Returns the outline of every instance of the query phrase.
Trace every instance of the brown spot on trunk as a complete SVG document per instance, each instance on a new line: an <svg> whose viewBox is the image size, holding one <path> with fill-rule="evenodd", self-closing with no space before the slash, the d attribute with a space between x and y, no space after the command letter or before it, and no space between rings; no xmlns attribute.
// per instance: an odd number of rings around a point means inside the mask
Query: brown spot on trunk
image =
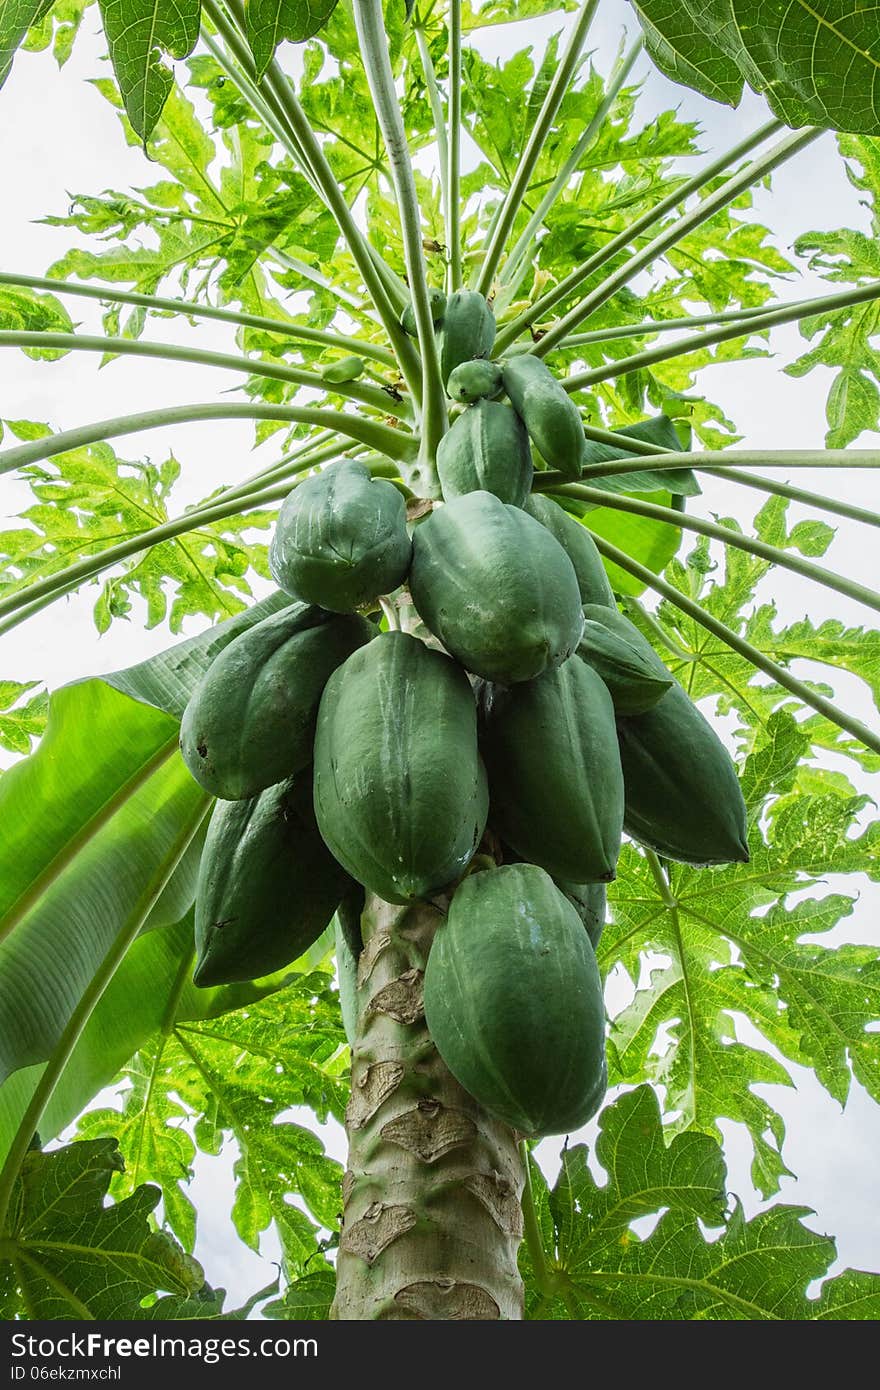
<svg viewBox="0 0 880 1390"><path fill-rule="evenodd" d="M523 1219L521 1203L518 1195L511 1184L502 1174L496 1172L491 1174L476 1173L465 1180L463 1185L481 1202L501 1230L520 1240L523 1234Z"/></svg>
<svg viewBox="0 0 880 1390"><path fill-rule="evenodd" d="M476 1134L475 1122L464 1111L447 1107L437 1100L425 1099L412 1108L385 1124L380 1131L381 1137L413 1154L424 1163L432 1164L452 1150L471 1142Z"/></svg>
<svg viewBox="0 0 880 1390"><path fill-rule="evenodd" d="M356 1130L368 1123L388 1097L397 1089L404 1075L405 1069L402 1063L391 1061L372 1063L361 1076L353 1079L352 1091L346 1111L346 1120L349 1127Z"/></svg>
<svg viewBox="0 0 880 1390"><path fill-rule="evenodd" d="M402 975L379 990L372 998L368 1006L368 1013L381 1013L389 1016L402 1025L412 1025L421 1019L424 1013L423 996L423 974L418 969L406 970Z"/></svg>
<svg viewBox="0 0 880 1390"><path fill-rule="evenodd" d="M417 1219L416 1214L411 1208L404 1206L386 1206L378 1201L368 1207L362 1218L351 1227L343 1230L340 1242L340 1249L360 1256L370 1267L385 1249L414 1226Z"/></svg>
<svg viewBox="0 0 880 1390"><path fill-rule="evenodd" d="M451 1280L440 1279L432 1281L419 1281L406 1286L395 1293L395 1303L408 1312L413 1318L427 1320L500 1320L499 1306L489 1292L475 1284Z"/></svg>
<svg viewBox="0 0 880 1390"><path fill-rule="evenodd" d="M369 978L378 959L391 943L391 936L386 932L378 932L365 943L364 948L358 959L357 974L357 983L360 988Z"/></svg>

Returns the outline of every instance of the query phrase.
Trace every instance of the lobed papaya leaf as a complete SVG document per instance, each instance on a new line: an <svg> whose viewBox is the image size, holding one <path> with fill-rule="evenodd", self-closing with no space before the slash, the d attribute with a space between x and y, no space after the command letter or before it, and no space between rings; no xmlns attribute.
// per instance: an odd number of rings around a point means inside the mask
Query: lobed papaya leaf
<svg viewBox="0 0 880 1390"><path fill-rule="evenodd" d="M875 136L880 133L880 106L877 99L876 78L880 49L874 13L870 8L810 4L803 0L781 6L756 7L751 0L633 0L633 6L644 30L648 50L660 69L669 77L731 107L739 105L745 84L766 97L773 112L792 127L810 124Z"/></svg>
<svg viewBox="0 0 880 1390"><path fill-rule="evenodd" d="M273 58L278 45L285 40L302 42L316 34L326 23L339 0L247 0L245 11L248 37L254 57L257 81L260 81Z"/></svg>
<svg viewBox="0 0 880 1390"><path fill-rule="evenodd" d="M552 1235L546 1253L554 1281L551 1291L541 1288L525 1251L522 1259L527 1285L527 1316L538 1319L629 1320L820 1320L828 1318L873 1319L880 1313L880 1275L848 1270L829 1279L825 1276L836 1254L833 1240L810 1230L803 1222L813 1214L805 1208L777 1205L747 1221L737 1200L727 1212L725 1164L719 1146L705 1135L679 1135L667 1144L656 1095L650 1087L640 1085L603 1110L594 1154L606 1177L602 1184L594 1174L587 1145L564 1150L560 1175L552 1191L541 1193L541 1206L552 1215ZM649 1235L637 1234L633 1222L656 1214L660 1218ZM724 1222L721 1235L705 1235L700 1222L714 1229ZM810 1286L824 1278L818 1297Z"/></svg>
<svg viewBox="0 0 880 1390"><path fill-rule="evenodd" d="M186 1190L197 1151L215 1156L233 1142L237 1150L237 1190L231 1215L240 1237L250 1247L258 1250L261 1232L274 1222L291 1271L327 1271L318 1246L318 1227L337 1228L339 1166L325 1155L319 1138L291 1120L290 1112L306 1105L320 1120L342 1119L348 1094L348 1059L336 995L324 971L309 971L304 958L302 975L290 970L267 994L215 1022L192 1008L192 986L187 982L174 1023L155 1031L123 1070L120 1080L127 1082L120 1107L89 1110L80 1120L79 1133L88 1137L111 1136L126 1156L127 1171L114 1178L113 1195L125 1196L147 1175L161 1187L166 1221L187 1250L195 1237L195 1212ZM289 1201L293 1194L303 1199L307 1212ZM239 1005L247 998L247 989L237 988Z"/></svg>
<svg viewBox="0 0 880 1390"><path fill-rule="evenodd" d="M143 1299L160 1292L187 1298L204 1288L204 1271L167 1235L152 1228L149 1218L160 1197L157 1187L142 1185L121 1203L103 1204L112 1176L123 1166L117 1145L111 1138L72 1144L45 1154L36 1148L27 1154L14 1188L7 1228L0 1233L0 1312L4 1318L93 1320L139 1318Z"/></svg>
<svg viewBox="0 0 880 1390"><path fill-rule="evenodd" d="M53 0L0 0L0 88L9 74L16 51L22 45L31 27L37 25L52 7Z"/></svg>

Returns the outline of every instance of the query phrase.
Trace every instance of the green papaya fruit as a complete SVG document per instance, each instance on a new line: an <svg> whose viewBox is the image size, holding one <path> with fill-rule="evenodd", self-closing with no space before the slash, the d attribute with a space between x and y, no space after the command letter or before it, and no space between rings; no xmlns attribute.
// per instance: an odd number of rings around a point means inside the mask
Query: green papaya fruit
<svg viewBox="0 0 880 1390"><path fill-rule="evenodd" d="M447 298L438 341L440 360L441 380L446 384L455 368L472 359L488 357L495 340L496 328L494 313L483 295L471 290L458 290Z"/></svg>
<svg viewBox="0 0 880 1390"><path fill-rule="evenodd" d="M603 882L576 883L563 879L554 879L555 884L576 909L583 923L595 952L598 947L604 927L607 911L607 893L606 886ZM512 847L501 842L501 859L504 864L525 862Z"/></svg>
<svg viewBox="0 0 880 1390"><path fill-rule="evenodd" d="M540 493L534 493L524 503L525 510L549 530L567 553L575 569L583 604L602 604L615 608L614 595L600 554L588 529L554 501Z"/></svg>
<svg viewBox="0 0 880 1390"><path fill-rule="evenodd" d="M350 355L321 367L321 377L330 384L343 383L356 379L364 373L365 363L361 357L354 355Z"/></svg>
<svg viewBox="0 0 880 1390"><path fill-rule="evenodd" d="M642 713L653 706L673 684L672 676L659 677L656 668L634 644L593 619L586 619L577 654L599 674L610 692L616 715L632 715Z"/></svg>
<svg viewBox="0 0 880 1390"><path fill-rule="evenodd" d="M451 399L468 404L498 395L502 388L502 373L498 364L487 359L474 359L463 362L450 373L446 386L447 393Z"/></svg>
<svg viewBox="0 0 880 1390"><path fill-rule="evenodd" d="M532 440L549 468L558 470L568 478L575 480L580 477L585 440L581 418L576 405L546 364L528 351L501 362L504 388L514 408L521 417Z"/></svg>
<svg viewBox="0 0 880 1390"><path fill-rule="evenodd" d="M442 321L446 304L446 295L442 290L435 288L429 288L429 299L433 323L436 329ZM414 310L411 302L405 306L401 316L401 325L408 336L417 337L417 328Z"/></svg>
<svg viewBox="0 0 880 1390"><path fill-rule="evenodd" d="M460 415L440 442L437 452L437 469L444 500L449 501L458 496L481 490L491 493L507 504L521 507L528 496L533 474L532 458L527 434L517 414L506 404L482 400Z"/></svg>
<svg viewBox="0 0 880 1390"><path fill-rule="evenodd" d="M639 628L614 606L584 603L585 624L589 622L597 624L633 648L638 653L646 668L657 680L668 681L672 678L663 660Z"/></svg>
<svg viewBox="0 0 880 1390"><path fill-rule="evenodd" d="M305 952L324 931L351 884L347 874L333 858L319 834L313 810L311 768L303 773L267 790L250 801L218 802L211 819L200 865L195 904L196 986L209 987L261 977L285 967Z"/></svg>
<svg viewBox="0 0 880 1390"><path fill-rule="evenodd" d="M678 682L673 680L671 687L650 710L635 716L618 718L618 735L626 792L624 828L629 835L665 857L701 866L749 860L747 812L733 761L715 731ZM586 605L585 615L631 643L659 679L670 676L663 662L640 629L616 609Z"/></svg>
<svg viewBox="0 0 880 1390"><path fill-rule="evenodd" d="M461 1085L489 1112L524 1135L536 1137L575 1131L588 1121L600 1106L606 1090L605 1013L601 979L590 940L576 911L543 870L531 864L516 864L472 873L456 888L447 916L436 932L425 973L424 990L426 1025L442 1059Z"/></svg>
<svg viewBox="0 0 880 1390"><path fill-rule="evenodd" d="M624 831L665 858L698 865L748 862L748 817L734 763L715 730L676 680L656 704L644 713L616 721L626 796ZM646 636L623 613L597 606L584 608L585 615L633 644L659 679L670 674Z"/></svg>
<svg viewBox="0 0 880 1390"><path fill-rule="evenodd" d="M452 659L407 633L384 632L350 658L328 681L320 704L315 742L314 797L319 828L330 849L356 880L389 902L402 903L429 896L460 877L481 840L487 813L487 792L484 768L478 754L475 699L466 676Z"/></svg>
<svg viewBox="0 0 880 1390"><path fill-rule="evenodd" d="M304 604L294 604L248 629L220 651L195 688L183 714L180 735L181 754L192 776L211 794L227 800L246 799L296 773L311 762L318 703L329 675L356 649L372 638L376 629L359 615L332 615L322 609Z"/></svg>
<svg viewBox="0 0 880 1390"><path fill-rule="evenodd" d="M341 460L304 481L289 494L281 507L269 552L270 569L278 585L293 596L336 612L350 612L397 588L406 577L411 557L411 541L407 530L404 497L391 482L373 478L368 468L356 460Z"/></svg>
<svg viewBox="0 0 880 1390"><path fill-rule="evenodd" d="M480 745L489 778L491 828L524 859L545 869L553 877L579 883L609 881L615 877L624 813L624 787L611 697L600 677L583 662L576 660L505 690L493 687L483 689Z"/></svg>
<svg viewBox="0 0 880 1390"><path fill-rule="evenodd" d="M701 866L731 862L745 862L749 860L747 814L734 764L714 730L677 682L649 711L617 722L626 794L624 829L634 838L664 857Z"/></svg>
<svg viewBox="0 0 880 1390"><path fill-rule="evenodd" d="M436 510L415 529L410 589L415 608L426 626L468 671L503 684L529 680L566 660L574 651L582 633L583 619L576 575L568 556L552 535L521 508L506 505L489 492L477 491L456 498Z"/></svg>

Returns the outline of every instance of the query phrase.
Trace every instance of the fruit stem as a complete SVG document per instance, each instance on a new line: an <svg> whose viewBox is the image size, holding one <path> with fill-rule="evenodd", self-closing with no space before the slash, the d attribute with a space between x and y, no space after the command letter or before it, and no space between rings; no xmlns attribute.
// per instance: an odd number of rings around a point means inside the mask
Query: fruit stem
<svg viewBox="0 0 880 1390"><path fill-rule="evenodd" d="M384 596L380 596L378 600L379 605L385 617L389 631L401 631L400 617L397 609L393 602Z"/></svg>

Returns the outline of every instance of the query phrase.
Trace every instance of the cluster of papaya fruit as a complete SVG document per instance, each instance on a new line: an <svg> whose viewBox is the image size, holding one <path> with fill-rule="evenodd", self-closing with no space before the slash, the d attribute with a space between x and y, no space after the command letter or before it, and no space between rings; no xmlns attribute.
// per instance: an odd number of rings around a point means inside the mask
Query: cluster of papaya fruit
<svg viewBox="0 0 880 1390"><path fill-rule="evenodd" d="M618 610L599 552L585 527L552 499L532 493L532 444L545 463L576 476L585 442L577 410L545 365L529 354L493 363L494 317L484 298L466 291L435 302L441 364L450 397L466 404L437 451L443 503L409 525L401 491L357 460L341 460L296 486L281 508L270 550L271 573L294 603L240 635L217 656L190 700L180 729L183 755L196 780L221 800L213 815L202 859L196 906L197 983L211 985L270 973L302 954L338 913L341 982L348 978L358 944L357 907L365 889L396 905L431 899L446 907L425 971L425 1015L433 1041L456 1079L488 1110L526 1135L575 1130L599 1108L606 1084L602 984L594 952L605 920L605 885L614 878L623 831L670 860L710 864L747 858L745 809L732 762L712 729L638 628ZM417 631L379 630L378 602L404 587L397 612L416 609Z"/></svg>

